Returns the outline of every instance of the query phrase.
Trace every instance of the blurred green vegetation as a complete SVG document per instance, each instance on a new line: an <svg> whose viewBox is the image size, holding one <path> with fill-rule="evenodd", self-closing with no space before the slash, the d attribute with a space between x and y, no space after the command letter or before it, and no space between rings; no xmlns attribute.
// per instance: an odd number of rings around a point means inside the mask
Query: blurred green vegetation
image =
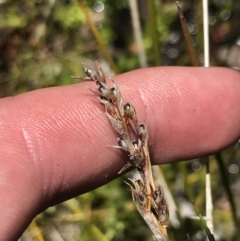
<svg viewBox="0 0 240 241"><path fill-rule="evenodd" d="M76 82L70 76L77 75L84 76L81 66L82 62L91 64L93 60L98 60L108 75L112 75L109 64L101 47L91 31L83 10L77 0L46 0L26 1L1 0L0 5L0 97L10 96L35 89L59 85L66 85ZM131 197L124 182L127 177L122 177L96 190L58 205L50 208L36 218L22 237L20 241L33 240L41 241L76 240L97 240L102 241L112 240L116 241L151 240L150 232L142 219L135 209ZM166 65L191 65L181 29L180 23L175 3L169 0L151 1L155 8L151 9L147 1L141 0L138 8L143 34L143 41L149 67L157 64ZM203 216L205 212L205 168L200 160L163 165L162 170L178 209L177 220L169 228L170 240L185 240L185 236L188 232L192 240L204 240L204 233L199 222L190 218L194 209L191 203L192 199ZM127 0L113 1L108 0L96 1L90 0L85 2L90 17L100 37L101 42L109 53L119 72L124 72L140 67L137 47L134 40L129 4ZM214 203L214 223L218 240L240 240L240 234L236 235L236 229L229 199L231 195L236 204L236 215L240 213L240 179L239 175L240 157L239 143L221 153L223 167L225 174L220 172L219 163L215 157L211 157L210 167L212 175L212 188ZM211 64L217 66L240 67L240 5L239 0L225 0L217 1L211 0L209 8L210 12L210 28ZM203 42L201 1L197 0L193 1L187 0L181 4L200 61L202 64ZM157 23L155 28L153 22ZM226 191L229 187L230 193Z"/></svg>

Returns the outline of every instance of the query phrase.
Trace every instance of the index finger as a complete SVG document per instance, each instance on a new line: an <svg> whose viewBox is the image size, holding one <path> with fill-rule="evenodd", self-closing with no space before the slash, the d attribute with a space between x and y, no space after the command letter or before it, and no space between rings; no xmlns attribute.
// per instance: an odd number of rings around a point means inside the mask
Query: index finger
<svg viewBox="0 0 240 241"><path fill-rule="evenodd" d="M104 113L104 109L85 86L95 88L93 82L88 82L70 86L49 88L31 92L11 98L7 98L0 101L1 130L0 142L1 156L0 163L4 171L0 178L0 190L4 197L1 207L11 204L16 213L11 219L3 209L1 217L5 220L4 225L16 222L23 211L22 206L10 200L20 200L28 209L22 224L27 223L31 217L41 209L57 202L85 192L104 184L117 176L117 172L126 164L126 157L121 151L112 149L104 145L116 145L116 134L112 129ZM215 152L229 145L239 138L240 130L239 122L240 118L239 102L240 98L240 74L229 69L217 68L199 68L163 67L161 68L151 68L138 70L114 77L121 90L124 100L129 101L135 106L138 118L146 123L149 131L150 139L150 149L152 156L152 161L156 164L191 158Z"/></svg>

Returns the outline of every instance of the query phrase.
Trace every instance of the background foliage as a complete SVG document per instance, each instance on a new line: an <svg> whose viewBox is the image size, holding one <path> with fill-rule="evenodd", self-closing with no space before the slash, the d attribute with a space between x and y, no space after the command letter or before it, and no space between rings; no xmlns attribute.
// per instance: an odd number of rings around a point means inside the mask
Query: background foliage
<svg viewBox="0 0 240 241"><path fill-rule="evenodd" d="M77 0L42 0L28 1L0 0L0 97L10 96L35 89L58 85L72 84L76 81L69 76L83 74L80 63L91 63L96 59L101 63L107 75L113 75L109 64L91 31L82 7ZM145 224L134 208L130 193L126 191L125 177L116 180L96 190L58 205L47 210L36 218L22 237L20 241L33 240L41 241L80 240L118 241L129 240L151 240L149 231ZM191 65L181 29L180 23L175 3L169 0L155 1L138 0L139 12L143 34L143 42L146 53L148 66L160 65ZM204 179L205 169L203 163L198 160L162 166L164 177L169 185L170 193L177 204L178 210L177 217L169 228L170 240L184 240L187 232L193 240L204 240L204 234L198 221L190 218L194 215L194 209L191 203L192 199L201 213L205 213L204 208L205 198L204 187L205 183ZM96 28L101 40L116 66L117 72L124 72L140 67L137 48L134 39L129 4L127 0L112 1L108 0L96 1L90 0L85 2L91 20ZM240 214L240 182L239 171L240 161L239 142L225 151L211 158L210 167L212 175L212 183L214 203L214 216L216 239L221 240L240 240L240 234L237 235L236 221L234 217ZM210 12L210 30L211 64L215 66L225 66L240 69L240 0L211 0L209 8ZM200 62L202 63L203 44L201 0L192 1L186 0L181 4ZM152 33L156 31L158 52L154 51ZM232 197L236 204L234 212L228 197ZM150 4L154 4L154 11L150 11ZM156 22L156 29L154 29L151 19Z"/></svg>

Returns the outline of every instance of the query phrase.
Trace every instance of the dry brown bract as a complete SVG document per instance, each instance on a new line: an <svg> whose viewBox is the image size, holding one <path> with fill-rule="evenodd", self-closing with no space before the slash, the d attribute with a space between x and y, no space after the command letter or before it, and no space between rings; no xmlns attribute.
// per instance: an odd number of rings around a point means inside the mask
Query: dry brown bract
<svg viewBox="0 0 240 241"><path fill-rule="evenodd" d="M106 115L112 126L119 135L118 142L118 146L113 146L116 148L120 148L129 153L129 159L124 167L118 172L121 173L130 167L136 167L140 175L141 179L137 180L129 179L130 183L127 183L132 193L134 203L137 209L151 230L155 241L167 241L167 232L166 228L168 224L168 209L165 200L163 191L161 187L155 187L152 175L148 144L148 133L146 125L138 121L137 118L135 109L133 105L129 103L123 104L121 94L119 89L115 82L111 79L113 87L108 86L107 81L101 68L96 61L97 70L95 71L91 68L85 65L83 65L86 77L82 78L84 80L91 80L95 82L99 89L92 91L98 94L100 103L104 105L106 110Z"/></svg>

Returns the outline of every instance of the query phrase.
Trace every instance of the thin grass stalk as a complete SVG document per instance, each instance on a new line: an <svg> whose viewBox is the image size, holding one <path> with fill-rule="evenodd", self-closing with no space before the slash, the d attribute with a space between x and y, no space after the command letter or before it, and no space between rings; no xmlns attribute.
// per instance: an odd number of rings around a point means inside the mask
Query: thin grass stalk
<svg viewBox="0 0 240 241"><path fill-rule="evenodd" d="M209 67L210 63L210 59L209 39L209 17L208 4L208 0L203 0L203 29L204 47L204 67Z"/></svg>
<svg viewBox="0 0 240 241"><path fill-rule="evenodd" d="M213 203L212 199L211 182L211 178L209 166L209 157L205 157L206 165L206 178L205 176L206 182L206 192L205 190L206 196L206 223L208 227L212 234L214 232L213 217ZM203 5L203 28L204 48L204 67L209 67L210 60L209 49L209 17L208 4L208 0L204 0L202 1Z"/></svg>
<svg viewBox="0 0 240 241"><path fill-rule="evenodd" d="M206 224L209 229L210 233L213 233L213 216L212 218L213 206L211 188L211 180L209 168L209 158L208 156L203 158L205 160L206 168L206 178L205 176L206 183L206 187L205 191L206 195ZM176 2L181 23L185 39L192 63L193 66L199 66L199 62L192 41L186 21L182 11L177 0ZM203 0L203 21L204 31L203 29L204 35L204 65L205 67L209 67L209 29L208 25L209 21L208 16L209 16L208 9L208 0ZM200 220L201 218L201 223L205 222L204 221L200 215L199 213Z"/></svg>
<svg viewBox="0 0 240 241"><path fill-rule="evenodd" d="M106 213L110 216L115 216L116 214L116 210L113 208L108 208L104 209L102 208L98 210L91 210L87 211L83 210L83 211L76 213L67 214L63 215L60 217L55 219L56 222L83 222L88 223L88 220L102 219L106 217Z"/></svg>
<svg viewBox="0 0 240 241"><path fill-rule="evenodd" d="M138 9L137 0L129 0L130 9L132 21L133 30L134 34L135 41L137 45L139 62L141 67L147 67L147 61L146 54L144 48L143 42L142 33L139 16Z"/></svg>
<svg viewBox="0 0 240 241"><path fill-rule="evenodd" d="M95 240L100 241L110 241L101 231L96 225L91 225L90 228L92 233L95 237Z"/></svg>
<svg viewBox="0 0 240 241"><path fill-rule="evenodd" d="M101 51L111 66L115 74L117 74L119 73L118 69L113 60L106 46L102 40L102 39L99 33L95 27L93 22L87 10L83 0L78 0L79 4L80 7L84 14L89 27L98 44Z"/></svg>
<svg viewBox="0 0 240 241"><path fill-rule="evenodd" d="M37 224L35 219L34 219L29 226L29 230L32 236L37 241L45 241L44 236L43 238L42 232L40 228Z"/></svg>
<svg viewBox="0 0 240 241"><path fill-rule="evenodd" d="M237 208L236 208L232 192L230 188L230 185L227 172L226 171L226 167L225 167L221 153L217 153L215 156L215 157L217 161L220 172L222 179L223 185L224 187L229 200L232 211L233 219L236 229L237 230L239 230L239 221L237 215Z"/></svg>
<svg viewBox="0 0 240 241"><path fill-rule="evenodd" d="M195 49L193 45L191 36L189 32L189 31L185 18L181 9L178 1L175 1L177 6L180 20L184 36L186 44L191 61L193 66L199 66L199 63L197 55Z"/></svg>
<svg viewBox="0 0 240 241"><path fill-rule="evenodd" d="M212 194L211 187L211 178L209 164L209 158L208 156L204 158L205 160L206 172L205 181L206 185L205 189L206 203L206 208L205 206L206 212L206 224L212 234L214 232L213 219L213 214L212 216L213 210Z"/></svg>
<svg viewBox="0 0 240 241"><path fill-rule="evenodd" d="M193 202L193 204L198 215L200 220L200 223L205 231L207 235L209 241L215 241L215 239L213 235L210 230L206 224L205 220L204 219L200 213L197 208L194 204Z"/></svg>
<svg viewBox="0 0 240 241"><path fill-rule="evenodd" d="M66 201L62 204L67 208L73 213L82 213L82 209L78 206L78 202L74 199L71 199Z"/></svg>
<svg viewBox="0 0 240 241"><path fill-rule="evenodd" d="M154 59L155 66L157 66L161 65L160 56L160 51L158 38L157 23L157 19L155 1L153 0L148 0L147 2L148 12L149 22L149 26L151 31L151 35L152 43L153 47Z"/></svg>

